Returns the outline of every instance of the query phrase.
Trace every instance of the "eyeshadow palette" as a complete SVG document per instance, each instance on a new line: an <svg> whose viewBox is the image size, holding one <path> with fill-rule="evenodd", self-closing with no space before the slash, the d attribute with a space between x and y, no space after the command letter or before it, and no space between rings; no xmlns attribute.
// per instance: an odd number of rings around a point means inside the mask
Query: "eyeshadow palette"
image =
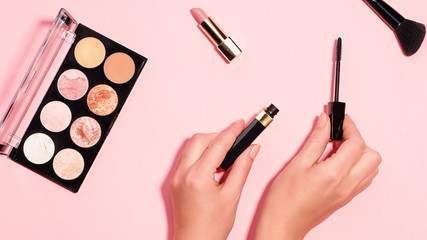
<svg viewBox="0 0 427 240"><path fill-rule="evenodd" d="M93 162L133 87L147 59L81 24L76 24L71 45L64 59L28 125L23 136L16 136L10 133L2 134L1 153L8 154L10 158L76 193L79 189ZM70 26L71 16L62 8L51 31L55 33L55 25ZM15 98L8 112L3 120L0 130L11 129L10 124L5 123L13 109L15 104L22 109L27 110L29 106L23 107ZM70 34L68 28L61 34L62 42L69 38L64 33ZM25 117L20 115L14 118L20 121ZM39 88L41 83L37 83L35 87ZM20 88L17 95L24 91ZM39 63L37 68L41 68Z"/></svg>

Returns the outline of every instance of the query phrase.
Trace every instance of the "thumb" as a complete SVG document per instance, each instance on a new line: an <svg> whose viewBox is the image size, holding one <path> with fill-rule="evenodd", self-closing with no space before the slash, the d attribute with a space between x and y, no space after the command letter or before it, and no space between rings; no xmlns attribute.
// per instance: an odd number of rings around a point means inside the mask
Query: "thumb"
<svg viewBox="0 0 427 240"><path fill-rule="evenodd" d="M329 141L330 137L330 121L328 117L323 111L318 118L317 123L315 128L312 132L309 138L301 150L297 155L296 159L306 166L311 166L319 160L323 153Z"/></svg>
<svg viewBox="0 0 427 240"><path fill-rule="evenodd" d="M258 153L260 149L260 145L251 145L237 158L230 171L224 183L224 188L226 191L230 191L234 193L238 193L240 194L243 188L250 171L254 159Z"/></svg>

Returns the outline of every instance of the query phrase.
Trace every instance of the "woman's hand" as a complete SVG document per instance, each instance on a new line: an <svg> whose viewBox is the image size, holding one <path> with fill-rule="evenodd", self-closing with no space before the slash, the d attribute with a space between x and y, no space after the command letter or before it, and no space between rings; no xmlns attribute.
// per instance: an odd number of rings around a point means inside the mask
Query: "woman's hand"
<svg viewBox="0 0 427 240"><path fill-rule="evenodd" d="M351 118L346 114L343 126L343 141L335 153L324 161L319 161L329 141L330 131L330 122L327 114L323 113L319 116L317 126L302 149L284 170L280 172L272 184L265 201L257 228L256 239L288 239L303 239L308 232L327 218L335 211L345 205L361 192L369 186L378 172L378 167L381 161L381 157L378 153L367 146Z"/></svg>
<svg viewBox="0 0 427 240"><path fill-rule="evenodd" d="M219 182L215 180L218 168L237 137L243 130L245 124L243 120L238 120L221 133L203 134L195 134L187 144L181 156L181 158L171 182L170 188L172 199L174 222L174 239L179 239L188 240L195 239L199 240L218 239L226 239L233 226L237 207L243 187L252 165L253 160L260 149L260 145L252 145L241 154L230 170L226 179Z"/></svg>

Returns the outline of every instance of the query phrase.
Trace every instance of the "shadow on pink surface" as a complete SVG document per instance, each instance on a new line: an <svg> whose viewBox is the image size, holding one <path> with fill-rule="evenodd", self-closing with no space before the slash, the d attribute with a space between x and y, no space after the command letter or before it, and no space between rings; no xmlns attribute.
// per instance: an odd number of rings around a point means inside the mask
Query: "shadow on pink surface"
<svg viewBox="0 0 427 240"><path fill-rule="evenodd" d="M174 233L173 212L172 204L171 199L169 188L172 178L175 172L177 166L180 160L180 157L182 153L190 139L188 138L183 141L183 142L177 152L170 168L167 176L163 182L162 186L161 187L161 192L164 202L167 217L168 225L168 238L166 239L173 239Z"/></svg>

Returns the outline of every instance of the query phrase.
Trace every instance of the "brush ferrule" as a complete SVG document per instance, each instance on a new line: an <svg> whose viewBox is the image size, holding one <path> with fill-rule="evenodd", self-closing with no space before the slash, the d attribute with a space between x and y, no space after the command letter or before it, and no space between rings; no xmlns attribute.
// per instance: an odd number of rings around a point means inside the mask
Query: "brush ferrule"
<svg viewBox="0 0 427 240"><path fill-rule="evenodd" d="M390 28L395 29L406 19L390 6L388 4L381 0L368 0L369 5L370 5L375 12L388 24Z"/></svg>

